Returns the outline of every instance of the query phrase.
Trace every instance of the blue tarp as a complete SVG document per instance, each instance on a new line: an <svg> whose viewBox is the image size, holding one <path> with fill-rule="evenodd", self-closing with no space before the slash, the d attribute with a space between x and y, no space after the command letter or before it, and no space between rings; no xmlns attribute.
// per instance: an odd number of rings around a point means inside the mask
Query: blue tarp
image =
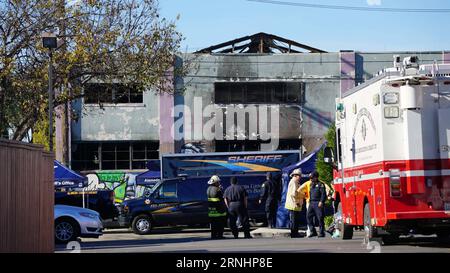
<svg viewBox="0 0 450 273"><path fill-rule="evenodd" d="M81 188L87 186L88 183L87 178L78 174L72 170L66 167L59 162L55 160L54 161L54 186L58 188L66 187L69 188Z"/></svg>
<svg viewBox="0 0 450 273"><path fill-rule="evenodd" d="M300 168L302 172L302 176L301 183L307 181L309 173L310 173L316 169L316 164L318 152L327 144L325 143L312 152L303 159L297 163L293 164L282 169L282 195L280 207L278 208L277 215L277 221L276 226L280 228L289 228L289 213L287 209L285 209L286 196L290 179L289 174L295 169ZM306 223L305 218L304 211L302 211L301 218L301 223Z"/></svg>
<svg viewBox="0 0 450 273"><path fill-rule="evenodd" d="M147 185L152 186L156 184L161 179L161 175L160 171L154 171L150 170L148 171L143 173L136 176L136 185Z"/></svg>

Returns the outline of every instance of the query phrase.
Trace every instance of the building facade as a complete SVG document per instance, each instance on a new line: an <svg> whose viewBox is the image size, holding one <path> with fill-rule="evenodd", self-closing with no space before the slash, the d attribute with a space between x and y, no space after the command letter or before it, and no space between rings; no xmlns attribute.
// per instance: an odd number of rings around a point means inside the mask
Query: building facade
<svg viewBox="0 0 450 273"><path fill-rule="evenodd" d="M119 99L113 96L120 85L109 87L94 84L88 87L90 95L75 101L72 105L79 118L71 123L71 168L80 171L91 172L120 170L125 172L145 170L147 160L158 159L161 154L178 152L190 145L206 152L280 149L298 149L307 154L324 141L324 135L334 118L335 99L339 94L369 79L380 70L392 66L393 55L407 56L417 55L422 63L450 62L450 52L385 52L379 53L346 51L327 52L271 35L246 36L247 40L238 39L194 53L184 54L179 58L191 67L185 77L173 80L174 95L158 94L149 90L142 93L131 90ZM278 141L266 140L268 133Z"/></svg>

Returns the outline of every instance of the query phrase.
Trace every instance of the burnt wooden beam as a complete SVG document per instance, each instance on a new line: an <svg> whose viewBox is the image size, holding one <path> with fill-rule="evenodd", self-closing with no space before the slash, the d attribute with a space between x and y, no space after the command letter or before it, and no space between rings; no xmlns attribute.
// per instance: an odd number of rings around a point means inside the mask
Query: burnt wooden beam
<svg viewBox="0 0 450 273"><path fill-rule="evenodd" d="M247 48L249 44L243 44L245 45L236 46L222 50L217 53L228 53L233 52L243 49Z"/></svg>
<svg viewBox="0 0 450 273"><path fill-rule="evenodd" d="M293 46L309 51L313 53L326 53L326 51L303 44L287 39L274 35L261 32L253 35L243 37L219 44L208 47L200 50L194 53L211 53L215 50L222 50L218 53L227 53L234 52L240 50L241 53L247 47L250 49L246 52L253 53L272 53L270 46L282 51L297 53L303 53L299 51L292 49L292 45ZM288 47L281 46L275 44L275 41L286 43ZM235 45L248 40L249 42L243 45L237 46ZM232 48L225 48L230 47Z"/></svg>
<svg viewBox="0 0 450 273"><path fill-rule="evenodd" d="M282 52L287 53L304 53L302 52L291 49L288 48L280 45L273 44L273 45L270 46L277 49L278 49Z"/></svg>
<svg viewBox="0 0 450 273"><path fill-rule="evenodd" d="M200 50L195 53L209 53L213 51L214 50L222 48L227 46L231 46L234 44L236 44L247 40L251 40L251 37L253 36L247 36L240 38L236 39L226 42L208 47Z"/></svg>
<svg viewBox="0 0 450 273"><path fill-rule="evenodd" d="M270 34L267 34L268 36L275 40L277 40L288 44L293 45L297 47L308 50L314 53L326 53L326 51L319 49L303 44L290 40L274 35Z"/></svg>

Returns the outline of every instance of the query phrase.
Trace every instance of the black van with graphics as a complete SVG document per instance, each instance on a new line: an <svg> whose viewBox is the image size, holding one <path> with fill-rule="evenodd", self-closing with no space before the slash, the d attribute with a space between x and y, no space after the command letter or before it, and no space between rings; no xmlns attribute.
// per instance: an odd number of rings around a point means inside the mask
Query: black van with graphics
<svg viewBox="0 0 450 273"><path fill-rule="evenodd" d="M207 212L208 206L206 191L208 186L207 182L210 177L202 176L194 177L181 177L163 180L156 185L143 197L124 201L119 208L119 222L122 227L131 227L136 234L149 234L152 228L158 226L184 226L207 225L209 221ZM247 173L246 175L235 175L238 180L238 184L243 186L248 191L248 203L249 217L252 223L261 222L265 221L264 205L258 204L258 201L262 184L265 180L265 175L259 174L252 175ZM230 184L230 178L234 175L225 175L220 176L221 184L225 190Z"/></svg>

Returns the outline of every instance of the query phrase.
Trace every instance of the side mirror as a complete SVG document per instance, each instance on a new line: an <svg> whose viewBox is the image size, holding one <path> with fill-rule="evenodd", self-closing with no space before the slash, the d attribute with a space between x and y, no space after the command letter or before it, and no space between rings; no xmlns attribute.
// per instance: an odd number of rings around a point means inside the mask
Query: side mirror
<svg viewBox="0 0 450 273"><path fill-rule="evenodd" d="M145 189L144 194L145 197L148 198L151 196L151 191L149 189Z"/></svg>
<svg viewBox="0 0 450 273"><path fill-rule="evenodd" d="M160 191L158 190L157 189L154 193L154 197L157 199L161 198L160 197Z"/></svg>
<svg viewBox="0 0 450 273"><path fill-rule="evenodd" d="M334 162L334 156L333 151L331 147L325 147L324 152L324 162L326 163L333 164Z"/></svg>

